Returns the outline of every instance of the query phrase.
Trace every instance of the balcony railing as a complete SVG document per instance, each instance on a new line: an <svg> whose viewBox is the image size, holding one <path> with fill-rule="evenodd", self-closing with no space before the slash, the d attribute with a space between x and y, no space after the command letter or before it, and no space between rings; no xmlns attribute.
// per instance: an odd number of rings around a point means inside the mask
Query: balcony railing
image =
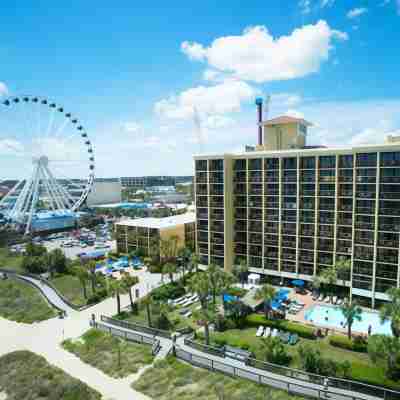
<svg viewBox="0 0 400 400"><path fill-rule="evenodd" d="M400 192L388 191L381 191L380 193L380 197L386 199L400 199Z"/></svg>
<svg viewBox="0 0 400 400"><path fill-rule="evenodd" d="M342 197L353 197L353 191L349 191L343 190L339 192L339 196Z"/></svg>
<svg viewBox="0 0 400 400"><path fill-rule="evenodd" d="M356 236L355 242L358 244L373 245L374 243L374 239L366 238L357 238Z"/></svg>
<svg viewBox="0 0 400 400"><path fill-rule="evenodd" d="M339 253L351 254L352 250L352 248L350 247L344 247L338 246L340 247L337 247L336 251Z"/></svg>
<svg viewBox="0 0 400 400"><path fill-rule="evenodd" d="M396 224L379 224L379 230L383 231L398 232L400 229L400 225Z"/></svg>
<svg viewBox="0 0 400 400"><path fill-rule="evenodd" d="M389 215L387 216L394 215L400 215L400 209L394 208L380 208L379 213L381 215Z"/></svg>
<svg viewBox="0 0 400 400"><path fill-rule="evenodd" d="M356 222L355 227L356 229L365 230L374 230L374 224L362 223Z"/></svg>
<svg viewBox="0 0 400 400"><path fill-rule="evenodd" d="M208 218L208 214L206 213L197 213L197 219L203 219L207 220Z"/></svg>
<svg viewBox="0 0 400 400"><path fill-rule="evenodd" d="M396 240L378 240L378 244L379 246L388 247L396 247L397 249L398 244Z"/></svg>
<svg viewBox="0 0 400 400"><path fill-rule="evenodd" d="M352 224L352 219L338 219L337 224L340 225L351 226Z"/></svg>
<svg viewBox="0 0 400 400"><path fill-rule="evenodd" d="M356 193L356 197L361 198L375 198L375 192L371 191L357 191Z"/></svg>
<svg viewBox="0 0 400 400"><path fill-rule="evenodd" d="M314 262L314 256L312 255L304 255L300 254L299 259L299 261L310 262Z"/></svg>
<svg viewBox="0 0 400 400"><path fill-rule="evenodd" d="M359 214L375 214L375 210L374 208L358 207L356 209L356 213Z"/></svg>

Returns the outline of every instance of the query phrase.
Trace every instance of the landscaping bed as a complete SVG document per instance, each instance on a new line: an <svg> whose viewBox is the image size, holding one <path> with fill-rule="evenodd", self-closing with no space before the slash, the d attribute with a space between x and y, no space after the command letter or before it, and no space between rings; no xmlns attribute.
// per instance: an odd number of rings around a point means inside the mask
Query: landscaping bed
<svg viewBox="0 0 400 400"><path fill-rule="evenodd" d="M0 281L0 316L17 322L30 323L36 322L48 319L56 316L57 312L43 297L40 293L39 290L24 282L13 278L8 278L8 279Z"/></svg>
<svg viewBox="0 0 400 400"><path fill-rule="evenodd" d="M92 389L82 382L72 377L64 372L60 369L51 365L42 357L28 351L16 351L0 357L0 399L2 393L6 393L6 400L20 400L24 399L35 400L100 400L101 396L98 392Z"/></svg>
<svg viewBox="0 0 400 400"><path fill-rule="evenodd" d="M385 376L385 370L383 365L374 364L366 353L330 345L330 337L322 339L311 339L301 338L298 344L293 346L289 345L284 346L291 359L289 367L297 369L301 369L301 362L298 350L299 346L304 345L308 346L320 352L324 359L328 359L339 364L348 361L350 365L349 379L360 381L369 384L379 386L384 386L396 390L400 390L400 382L396 382L389 379ZM211 341L211 345L219 347L225 344L246 350L251 351L257 359L264 360L264 353L262 341L261 337L256 337L257 328L253 327L248 327L243 329L230 329L224 332L212 332L210 337ZM202 334L197 334L197 341L204 344L204 339ZM343 336L339 343L346 342L347 338Z"/></svg>
<svg viewBox="0 0 400 400"><path fill-rule="evenodd" d="M117 378L125 377L138 371L141 367L152 363L154 358L151 353L152 348L148 345L134 343L125 341L109 334L92 328L77 340L65 340L62 344L64 348L77 356L83 361L99 369L108 375Z"/></svg>
<svg viewBox="0 0 400 400"><path fill-rule="evenodd" d="M250 396L252 400L274 400L299 399L298 397L290 395L285 392L271 389L243 379L229 377L217 372L210 372L199 368L195 368L172 357L167 357L166 359L156 362L153 367L145 371L137 381L132 384L133 388L154 399L161 400L218 400L223 398L231 400L239 400L246 399Z"/></svg>

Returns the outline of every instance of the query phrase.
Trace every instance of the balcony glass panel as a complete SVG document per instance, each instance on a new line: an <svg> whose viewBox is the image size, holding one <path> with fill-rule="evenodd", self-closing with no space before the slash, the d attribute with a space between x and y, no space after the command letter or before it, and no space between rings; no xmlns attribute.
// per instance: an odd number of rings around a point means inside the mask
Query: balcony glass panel
<svg viewBox="0 0 400 400"><path fill-rule="evenodd" d="M336 164L336 156L320 156L319 159L319 167L320 169L327 168L335 168Z"/></svg>
<svg viewBox="0 0 400 400"><path fill-rule="evenodd" d="M264 160L265 164L265 169L270 170L279 169L279 158L268 158Z"/></svg>
<svg viewBox="0 0 400 400"><path fill-rule="evenodd" d="M353 168L353 155L340 155L339 158L339 168Z"/></svg>
<svg viewBox="0 0 400 400"><path fill-rule="evenodd" d="M400 152L382 152L380 156L380 165L384 167L396 166L400 166Z"/></svg>
<svg viewBox="0 0 400 400"><path fill-rule="evenodd" d="M262 182L262 172L260 171L250 171L249 174L249 182Z"/></svg>
<svg viewBox="0 0 400 400"><path fill-rule="evenodd" d="M297 169L297 158L293 157L289 157L291 158L284 158L283 161L283 169Z"/></svg>
<svg viewBox="0 0 400 400"><path fill-rule="evenodd" d="M210 207L219 208L223 208L224 206L224 197L222 196L211 196L210 199Z"/></svg>
<svg viewBox="0 0 400 400"><path fill-rule="evenodd" d="M377 161L377 153L358 153L356 157L356 164L357 168L362 167L376 167Z"/></svg>
<svg viewBox="0 0 400 400"><path fill-rule="evenodd" d="M386 293L390 288L394 288L397 287L397 279L396 281L385 279L381 279L377 278L375 284L375 291L377 292Z"/></svg>
<svg viewBox="0 0 400 400"><path fill-rule="evenodd" d="M247 160L245 159L236 159L238 160L234 160L233 165L234 171L241 171L241 170L245 171L247 168Z"/></svg>
<svg viewBox="0 0 400 400"><path fill-rule="evenodd" d="M260 208L262 207L262 196L251 196L249 199L249 207L253 207Z"/></svg>
<svg viewBox="0 0 400 400"><path fill-rule="evenodd" d="M278 264L277 260L274 259L264 258L264 269L272 270L277 271L279 267Z"/></svg>
<svg viewBox="0 0 400 400"><path fill-rule="evenodd" d="M258 257L250 256L249 259L249 267L254 268L262 268L262 257Z"/></svg>
<svg viewBox="0 0 400 400"><path fill-rule="evenodd" d="M372 247L360 246L356 245L354 249L354 258L361 260L373 261L374 255L373 249Z"/></svg>
<svg viewBox="0 0 400 400"><path fill-rule="evenodd" d="M364 276L357 275L353 274L353 280L352 284L354 288L366 290L372 291L372 278Z"/></svg>
<svg viewBox="0 0 400 400"><path fill-rule="evenodd" d="M210 172L209 177L210 183L217 183L222 184L224 181L224 176L223 172Z"/></svg>
<svg viewBox="0 0 400 400"><path fill-rule="evenodd" d="M305 169L314 169L316 165L316 161L315 157L301 157L300 160L300 168Z"/></svg>
<svg viewBox="0 0 400 400"><path fill-rule="evenodd" d="M207 160L196 160L195 162L195 166L196 172L199 171L207 171Z"/></svg>
<svg viewBox="0 0 400 400"><path fill-rule="evenodd" d="M322 182L330 183L334 183L336 179L335 174L335 169L330 169L326 170L321 170L319 174L319 181Z"/></svg>
<svg viewBox="0 0 400 400"><path fill-rule="evenodd" d="M285 261L283 261L281 265L281 270L286 272L295 273L296 271L296 264L291 262Z"/></svg>
<svg viewBox="0 0 400 400"><path fill-rule="evenodd" d="M248 169L251 170L262 170L262 159L260 158L257 158L253 159L249 159L248 162Z"/></svg>
<svg viewBox="0 0 400 400"><path fill-rule="evenodd" d="M380 264L378 263L376 267L376 277L381 278L383 278L397 280L398 269L398 265Z"/></svg>
<svg viewBox="0 0 400 400"><path fill-rule="evenodd" d="M314 267L313 264L309 263L308 264L304 263L300 263L298 269L299 274L306 275L313 275L314 271Z"/></svg>
<svg viewBox="0 0 400 400"><path fill-rule="evenodd" d="M299 261L304 262L308 262L313 263L314 261L314 253L313 251L309 251L301 250L299 253Z"/></svg>
<svg viewBox="0 0 400 400"><path fill-rule="evenodd" d="M224 167L224 164L223 159L217 159L215 160L210 160L209 163L209 169L210 171L214 171L218 170L222 171Z"/></svg>
<svg viewBox="0 0 400 400"><path fill-rule="evenodd" d="M346 169L342 169L344 170L339 170L339 182L353 182L353 170L351 169L352 170Z"/></svg>
<svg viewBox="0 0 400 400"><path fill-rule="evenodd" d="M377 251L377 260L378 262L395 264L397 265L399 261L398 252L398 250L396 249L378 248Z"/></svg>

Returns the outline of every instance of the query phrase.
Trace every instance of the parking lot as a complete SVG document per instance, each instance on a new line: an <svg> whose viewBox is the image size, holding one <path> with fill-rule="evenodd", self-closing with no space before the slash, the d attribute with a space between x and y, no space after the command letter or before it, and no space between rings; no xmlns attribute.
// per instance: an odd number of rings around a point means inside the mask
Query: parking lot
<svg viewBox="0 0 400 400"><path fill-rule="evenodd" d="M91 246L82 247L79 245L74 245L70 247L63 247L62 244L67 239L54 239L50 241L43 241L42 244L46 247L48 251L52 250L56 248L60 248L64 253L67 258L72 259L76 258L79 254L84 253L88 253L94 251L99 251L103 250L107 251L116 251L116 241L105 241L104 248L95 245Z"/></svg>

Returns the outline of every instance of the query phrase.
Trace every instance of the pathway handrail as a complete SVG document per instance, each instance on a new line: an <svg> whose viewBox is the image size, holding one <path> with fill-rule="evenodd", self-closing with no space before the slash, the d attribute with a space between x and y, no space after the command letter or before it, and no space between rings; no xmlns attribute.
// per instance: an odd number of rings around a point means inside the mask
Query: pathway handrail
<svg viewBox="0 0 400 400"><path fill-rule="evenodd" d="M297 394L302 396L318 398L318 399L339 398L342 400L364 400L363 398L352 395L341 394L327 390L312 387L308 385L304 385L282 380L260 374L235 366L226 363L222 360L218 361L201 356L193 354L177 346L175 350L176 357L179 358L196 366L208 369L212 371L217 371L232 376L247 379L260 384L274 387L281 390L285 390L289 393Z"/></svg>
<svg viewBox="0 0 400 400"><path fill-rule="evenodd" d="M111 325L122 327L126 329L134 330L149 334L166 338L171 339L171 333L167 331L154 328L128 321L120 320L101 315L101 321L105 322Z"/></svg>
<svg viewBox="0 0 400 400"><path fill-rule="evenodd" d="M389 400L400 400L400 392L395 390L346 379L325 376L307 372L302 370L291 368L280 365L267 362L253 358L247 358L244 363L255 368L262 369L277 374L289 377L309 383L315 383L321 385L323 385L325 379L329 379L329 386L335 387L341 389L350 390L369 395L381 397L382 399ZM185 337L184 344L195 349L212 355L216 355L221 357L225 357L224 351L214 347L199 343ZM219 353L220 350L222 354Z"/></svg>

